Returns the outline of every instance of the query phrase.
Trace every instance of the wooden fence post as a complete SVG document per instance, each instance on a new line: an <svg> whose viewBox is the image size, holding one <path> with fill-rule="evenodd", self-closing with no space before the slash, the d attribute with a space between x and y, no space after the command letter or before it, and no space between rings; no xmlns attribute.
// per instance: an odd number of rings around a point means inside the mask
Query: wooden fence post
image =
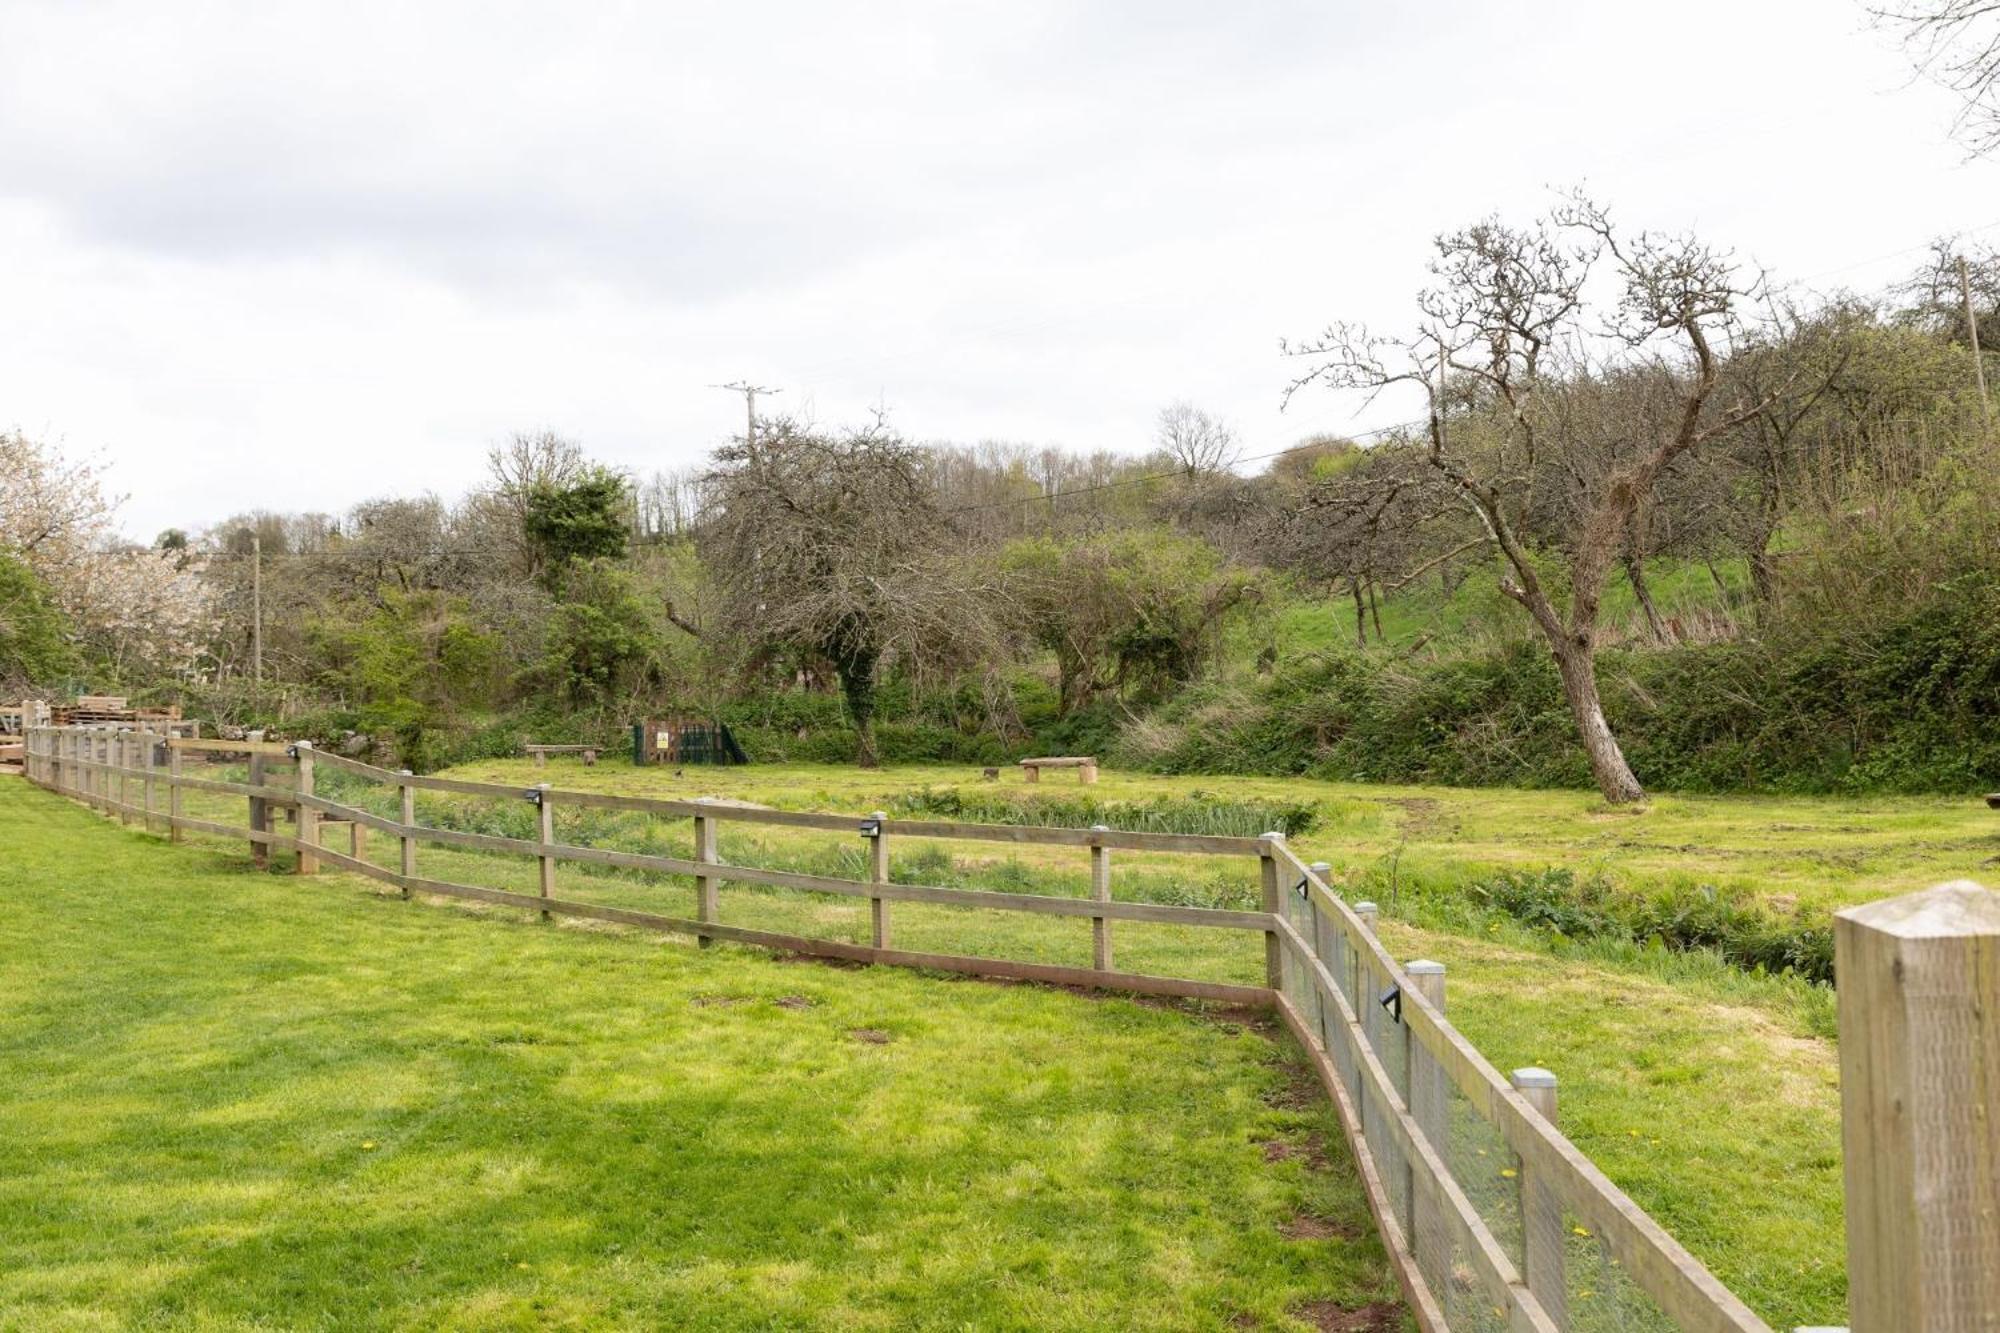
<svg viewBox="0 0 2000 1333"><path fill-rule="evenodd" d="M1332 932L1331 925L1319 908L1318 901L1308 888L1305 898L1310 928L1307 937L1314 955L1331 975L1338 976L1333 966ZM1328 1007L1326 999L1317 981L1308 976L1307 988L1313 999L1316 1029L1329 1056L1334 1052L1335 1045L1328 1031ZM1330 862L1313 862L1308 868L1311 875L1324 884L1330 883L1331 869Z"/></svg>
<svg viewBox="0 0 2000 1333"><path fill-rule="evenodd" d="M703 814L694 815L695 859L704 865L713 865L717 859L717 821ZM714 923L719 917L718 880L712 875L698 874L696 878L697 918L699 922ZM697 934L698 944L705 949L713 944L713 936ZM703 803L706 797L696 803Z"/></svg>
<svg viewBox="0 0 2000 1333"><path fill-rule="evenodd" d="M1261 836L1265 845L1260 849L1261 899L1262 912L1276 918L1283 910L1277 859L1270 844L1284 842L1284 833L1270 830ZM1284 955L1274 921L1272 927L1265 932L1265 964L1266 984L1271 990L1283 992L1284 987Z"/></svg>
<svg viewBox="0 0 2000 1333"><path fill-rule="evenodd" d="M297 850L295 873L305 875L317 873L320 864L316 853L319 843L319 812L301 801L296 808L296 830ZM307 797L314 795L315 779L313 745L308 741L299 741L292 747L297 763L297 793Z"/></svg>
<svg viewBox="0 0 2000 1333"><path fill-rule="evenodd" d="M889 852L885 826L886 812L877 810L870 818L875 830L870 840L870 883L885 884L889 882ZM890 937L889 901L878 895L871 898L871 937L874 949L885 949L889 947Z"/></svg>
<svg viewBox="0 0 2000 1333"><path fill-rule="evenodd" d="M540 897L545 903L554 896L556 859L550 849L555 842L554 805L550 784L539 782L531 794L537 808L537 840L540 850L538 858L539 867L538 888ZM540 913L544 922L552 921L552 915L545 906Z"/></svg>
<svg viewBox="0 0 2000 1333"><path fill-rule="evenodd" d="M251 796L248 800L249 825L252 832L269 834L270 829L269 805L263 797ZM263 787L266 777L266 763L264 754L251 752L248 762L248 782L255 787ZM269 867L269 846L267 842L253 839L250 844L253 863L259 870Z"/></svg>
<svg viewBox="0 0 2000 1333"><path fill-rule="evenodd" d="M182 819L183 815L183 795L180 779L182 775L182 751L172 745L170 737L168 753L168 773L169 781L168 804L168 836L171 843L180 843L183 839Z"/></svg>
<svg viewBox="0 0 2000 1333"><path fill-rule="evenodd" d="M2000 897L1967 880L1838 912L1835 935L1850 1317L1852 1333L1941 1333L1993 1328L2000 1317L2000 1058Z"/></svg>
<svg viewBox="0 0 2000 1333"><path fill-rule="evenodd" d="M143 827L148 833L152 832L154 823L156 750L155 740L148 732L140 734L142 766L142 797Z"/></svg>
<svg viewBox="0 0 2000 1333"><path fill-rule="evenodd" d="M401 832L400 837L400 871L403 881L401 886L402 896L407 900L411 895L410 881L416 877L416 840L411 831L415 824L415 787L408 782L398 781ZM413 776L412 770L406 768L399 771L399 777L406 779Z"/></svg>
<svg viewBox="0 0 2000 1333"><path fill-rule="evenodd" d="M1409 1021L1402 1022L1406 1103L1419 1130L1445 1162L1452 1160L1449 1132L1449 1091L1442 1065L1414 1035ZM1427 1188L1419 1194L1413 1177L1407 1196L1411 1201L1410 1232L1413 1253L1427 1278L1441 1284L1449 1264L1449 1249L1436 1191ZM1404 970L1413 989L1442 1014L1445 1007L1446 966L1425 958L1406 963Z"/></svg>
<svg viewBox="0 0 2000 1333"><path fill-rule="evenodd" d="M1544 1182L1534 1164L1524 1157L1518 1160L1518 1173L1523 1234L1523 1278L1532 1293L1557 1327L1567 1327L1565 1257L1567 1241L1563 1207L1557 1195ZM1512 1071L1511 1085L1552 1127L1558 1123L1558 1082L1554 1073L1536 1066Z"/></svg>
<svg viewBox="0 0 2000 1333"><path fill-rule="evenodd" d="M1091 845L1091 897L1098 902L1111 902L1111 882L1110 849L1095 839ZM1099 972L1112 970L1113 952L1109 919L1099 916L1092 919L1093 968ZM1102 834L1110 831L1107 824L1092 825L1092 833Z"/></svg>

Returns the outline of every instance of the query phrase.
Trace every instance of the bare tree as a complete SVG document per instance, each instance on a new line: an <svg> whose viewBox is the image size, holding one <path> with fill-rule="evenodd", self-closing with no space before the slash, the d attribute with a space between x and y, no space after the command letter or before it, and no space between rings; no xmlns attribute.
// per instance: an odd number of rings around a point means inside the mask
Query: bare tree
<svg viewBox="0 0 2000 1333"><path fill-rule="evenodd" d="M533 544L526 537L526 521L530 500L539 487L564 487L579 478L589 464L580 446L548 429L515 433L503 444L493 446L487 454L492 500L514 522L510 542L516 549L519 564L526 572L534 572Z"/></svg>
<svg viewBox="0 0 2000 1333"><path fill-rule="evenodd" d="M1377 393L1397 383L1418 386L1430 405L1422 435L1407 442L1433 494L1466 512L1499 564L1499 591L1523 607L1547 642L1595 779L1607 802L1631 802L1645 795L1603 713L1596 674L1598 630L1607 578L1667 468L1757 412L1759 404L1716 405L1724 356L1739 330L1739 308L1747 294L1729 257L1690 237L1622 236L1603 209L1577 194L1547 218L1521 229L1491 219L1440 238L1431 268L1436 283L1418 296L1422 328L1400 339L1378 339L1359 326L1335 324L1316 340L1284 350L1319 362L1290 386L1286 397L1312 384ZM1571 475L1573 513L1559 550L1548 550L1535 538L1536 487L1553 464ZM1620 421L1580 409L1612 373L1644 383ZM1616 299L1601 311L1586 301L1587 280L1602 261L1615 276Z"/></svg>
<svg viewBox="0 0 2000 1333"><path fill-rule="evenodd" d="M925 474L927 456L879 421L861 430L827 435L782 418L762 422L755 446L733 443L716 451L716 469L705 479L714 513L702 531L703 551L733 623L756 644L802 652L831 662L857 733L857 761L865 768L879 764L874 728L878 682L886 659L914 666L970 662L985 618L986 590L972 583Z"/></svg>
<svg viewBox="0 0 2000 1333"><path fill-rule="evenodd" d="M1879 24L1900 34L1915 69L1960 96L1963 104L1953 126L1954 135L1967 143L1973 155L1983 155L2000 147L2000 0L1907 0L1903 3L1869 10Z"/></svg>
<svg viewBox="0 0 2000 1333"><path fill-rule="evenodd" d="M1233 430L1224 422L1187 401L1177 401L1162 409L1158 417L1156 442L1189 481L1200 481L1228 471L1236 462L1240 449Z"/></svg>

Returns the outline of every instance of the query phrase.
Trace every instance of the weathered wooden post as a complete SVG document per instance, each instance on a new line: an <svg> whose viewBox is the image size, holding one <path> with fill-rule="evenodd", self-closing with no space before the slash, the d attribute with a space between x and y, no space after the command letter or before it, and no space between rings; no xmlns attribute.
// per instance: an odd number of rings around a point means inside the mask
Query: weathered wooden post
<svg viewBox="0 0 2000 1333"><path fill-rule="evenodd" d="M268 834L270 830L269 805L263 797L253 795L248 798L248 813L250 830L256 834ZM260 788L266 784L266 759L261 752L253 751L249 754L247 775L250 786ZM257 868L269 868L269 843L253 837L250 844L253 863Z"/></svg>
<svg viewBox="0 0 2000 1333"><path fill-rule="evenodd" d="M1271 830L1261 835L1262 845L1259 853L1261 877L1261 906L1264 913L1276 919L1283 910L1278 862L1273 846L1284 843L1284 833ZM1275 922L1265 932L1266 984L1271 990L1283 992L1284 987L1284 955Z"/></svg>
<svg viewBox="0 0 2000 1333"><path fill-rule="evenodd" d="M1452 1160L1449 1132L1449 1092L1443 1067L1415 1035L1410 1022L1401 1023L1404 1058L1406 1104L1419 1129L1443 1161ZM1451 1259L1437 1192L1428 1188L1418 1191L1413 1171L1405 1197L1410 1199L1409 1233L1413 1252L1427 1279L1441 1285ZM1441 1015L1445 1009L1446 966L1424 958L1407 963L1404 969L1411 987Z"/></svg>
<svg viewBox="0 0 2000 1333"><path fill-rule="evenodd" d="M1519 1159L1518 1172L1524 1242L1524 1282L1557 1327L1567 1327L1565 1261L1566 1233L1561 1202L1529 1159ZM1510 1082L1530 1107L1553 1126L1557 1123L1558 1085L1556 1076L1545 1068L1529 1067L1512 1071Z"/></svg>
<svg viewBox="0 0 2000 1333"><path fill-rule="evenodd" d="M1852 1333L1957 1333L2000 1328L2000 897L1967 880L1837 912L1835 932L1850 1317Z"/></svg>
<svg viewBox="0 0 2000 1333"><path fill-rule="evenodd" d="M170 736L168 752L168 835L170 842L178 843L183 840L182 819L183 815L182 760L182 750L174 745Z"/></svg>
<svg viewBox="0 0 2000 1333"><path fill-rule="evenodd" d="M717 839L716 820L704 813L697 813L694 818L695 859L704 866L714 865L717 858ZM718 879L710 874L698 874L696 878L697 918L701 923L715 923L719 916ZM697 934L699 946L706 948L712 945L714 937L704 934ZM705 797L696 803L705 805Z"/></svg>
<svg viewBox="0 0 2000 1333"><path fill-rule="evenodd" d="M142 767L141 789L142 797L143 827L149 833L153 830L155 802L155 773L157 758L155 738L148 732L140 734Z"/></svg>
<svg viewBox="0 0 2000 1333"><path fill-rule="evenodd" d="M540 783L529 793L538 811L537 835L539 876L538 885L540 898L546 903L554 894L556 859L551 849L555 841L554 830L554 803L549 783ZM553 918L545 906L541 912L541 919L546 922Z"/></svg>
<svg viewBox="0 0 2000 1333"><path fill-rule="evenodd" d="M303 799L297 804L295 826L297 847L294 873L305 875L317 873L320 862L316 854L319 843L319 812ZM309 798L315 795L314 749L310 741L299 741L292 748L297 764L296 791L301 798Z"/></svg>
<svg viewBox="0 0 2000 1333"><path fill-rule="evenodd" d="M878 810L870 816L870 883L883 886L889 882L889 852L886 830L886 812ZM871 938L874 949L886 949L890 945L890 922L888 901L879 894L871 897Z"/></svg>
<svg viewBox="0 0 2000 1333"><path fill-rule="evenodd" d="M410 881L416 877L416 840L412 831L415 825L415 787L408 779L414 776L412 770L406 768L399 771L399 819L401 830L399 835L401 888L402 896L407 900L411 895Z"/></svg>
<svg viewBox="0 0 2000 1333"><path fill-rule="evenodd" d="M1330 975L1338 975L1333 972L1332 928L1309 885L1303 890L1308 912L1308 938L1313 954ZM1329 1004L1316 977L1309 974L1306 979L1308 991L1312 998L1315 1029L1319 1034L1324 1048L1331 1054L1336 1046L1328 1031ZM1330 884L1331 864L1323 861L1312 863L1308 868L1311 876L1323 884Z"/></svg>
<svg viewBox="0 0 2000 1333"><path fill-rule="evenodd" d="M1093 900L1099 902L1111 902L1110 849L1103 844L1100 838L1094 837L1091 843L1091 892ZM1109 918L1099 916L1092 919L1093 969L1102 972L1112 970L1113 954ZM1092 826L1091 831L1095 836L1110 832L1108 825L1098 824Z"/></svg>

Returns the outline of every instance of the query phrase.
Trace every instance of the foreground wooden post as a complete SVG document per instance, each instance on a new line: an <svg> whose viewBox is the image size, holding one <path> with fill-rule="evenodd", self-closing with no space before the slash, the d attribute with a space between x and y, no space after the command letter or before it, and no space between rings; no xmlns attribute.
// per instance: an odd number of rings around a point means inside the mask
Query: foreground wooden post
<svg viewBox="0 0 2000 1333"><path fill-rule="evenodd" d="M182 751L172 745L170 738L168 753L168 835L170 842L178 843L183 840L182 820L183 798L180 779L182 774Z"/></svg>
<svg viewBox="0 0 2000 1333"><path fill-rule="evenodd" d="M1277 858L1271 845L1284 843L1284 833L1270 830L1261 836L1265 845L1260 850L1261 892L1262 911L1275 919L1283 910ZM1274 921L1272 927L1265 932L1266 985L1275 992L1284 989L1284 955Z"/></svg>
<svg viewBox="0 0 2000 1333"><path fill-rule="evenodd" d="M1404 1049L1405 1101L1417 1126L1442 1159L1450 1160L1448 1088L1442 1066L1414 1036L1412 1025L1406 1020L1400 1024ZM1417 1190L1413 1170L1404 1194L1410 1201L1408 1224L1412 1250L1426 1277L1441 1282L1449 1262L1449 1244L1441 1254L1437 1242L1445 1238L1438 1194L1432 1189ZM1442 963L1420 958L1405 965L1410 986L1442 1014L1444 1009L1446 970ZM1412 1169L1406 1158L1405 1170Z"/></svg>
<svg viewBox="0 0 2000 1333"><path fill-rule="evenodd" d="M1967 880L1839 912L1835 924L1850 1321L1853 1333L1955 1333L2000 1327L2000 897Z"/></svg>
<svg viewBox="0 0 2000 1333"><path fill-rule="evenodd" d="M550 849L555 841L554 830L554 804L549 783L539 783L530 794L538 810L539 878L539 895L545 902L554 896L556 858ZM545 907L541 912L541 919L546 922L552 920L552 914Z"/></svg>
<svg viewBox="0 0 2000 1333"><path fill-rule="evenodd" d="M885 828L886 812L877 810L870 816L874 831L870 837L870 883L879 885L889 883L889 853ZM873 948L888 949L890 938L889 908L887 900L878 895L871 898L871 936Z"/></svg>
<svg viewBox="0 0 2000 1333"><path fill-rule="evenodd" d="M1567 1328L1565 1260L1566 1234L1561 1201L1541 1178L1536 1167L1524 1156L1518 1164L1524 1243L1524 1281L1556 1326ZM1552 1127L1557 1123L1558 1085L1556 1076L1545 1068L1531 1067L1514 1070L1510 1078L1514 1088Z"/></svg>
<svg viewBox="0 0 2000 1333"><path fill-rule="evenodd" d="M406 780L398 783L400 803L400 872L403 882L401 886L402 896L406 899L411 896L410 881L416 876L416 840L412 832L415 822L415 787ZM400 769L399 777L406 779L413 776L412 769Z"/></svg>
<svg viewBox="0 0 2000 1333"><path fill-rule="evenodd" d="M696 814L694 820L695 860L705 865L715 864L717 857L717 839L716 820L705 814ZM696 878L697 918L702 923L715 923L719 918L718 879L712 875L698 874ZM699 933L697 937L700 946L706 948L712 945L713 937Z"/></svg>
<svg viewBox="0 0 2000 1333"><path fill-rule="evenodd" d="M317 873L320 864L316 853L319 843L319 812L301 800L296 809L297 852L294 873L305 875ZM297 764L297 792L303 797L313 797L315 781L313 745L307 741L299 741L293 748Z"/></svg>
<svg viewBox="0 0 2000 1333"><path fill-rule="evenodd" d="M1305 895L1310 930L1307 937L1313 953L1330 975L1339 975L1333 970L1332 925L1320 910L1318 901L1308 886ZM1331 1054L1336 1047L1328 1032L1328 1007L1326 998L1316 979L1308 975L1307 988L1313 1000L1316 1029L1326 1050ZM1310 874L1324 884L1330 883L1331 871L1330 862L1313 862L1309 867Z"/></svg>
<svg viewBox="0 0 2000 1333"><path fill-rule="evenodd" d="M1094 839L1091 845L1091 892L1094 902L1111 902L1110 849ZM1113 954L1109 920L1104 917L1092 917L1093 967L1099 971L1109 971L1112 967ZM1110 831L1107 824L1092 825L1092 833L1102 834Z"/></svg>

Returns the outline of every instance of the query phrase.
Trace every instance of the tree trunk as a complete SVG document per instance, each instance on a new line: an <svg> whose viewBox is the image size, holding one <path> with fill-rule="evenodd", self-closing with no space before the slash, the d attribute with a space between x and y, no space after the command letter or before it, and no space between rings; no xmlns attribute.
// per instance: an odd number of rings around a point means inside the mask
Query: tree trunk
<svg viewBox="0 0 2000 1333"><path fill-rule="evenodd" d="M1595 675L1594 647L1570 639L1552 645L1564 691L1596 781L1605 800L1613 805L1644 800L1645 793L1626 760L1604 716Z"/></svg>
<svg viewBox="0 0 2000 1333"><path fill-rule="evenodd" d="M1368 584L1368 603L1376 638L1378 643L1386 641L1382 628L1375 582L1371 577Z"/></svg>
<svg viewBox="0 0 2000 1333"><path fill-rule="evenodd" d="M1357 580L1351 577L1348 581L1349 590L1354 603L1357 643L1359 647L1365 648L1367 643L1367 626L1365 605L1361 588Z"/></svg>
<svg viewBox="0 0 2000 1333"><path fill-rule="evenodd" d="M1650 594L1643 572L1642 562L1637 555L1628 554L1623 557L1623 566L1629 582L1646 618L1651 638L1656 642L1664 642L1668 636L1665 625Z"/></svg>
<svg viewBox="0 0 2000 1333"><path fill-rule="evenodd" d="M836 669L845 701L857 735L856 762L860 768L871 769L881 766L874 731L877 653L856 652L845 656L836 663Z"/></svg>

